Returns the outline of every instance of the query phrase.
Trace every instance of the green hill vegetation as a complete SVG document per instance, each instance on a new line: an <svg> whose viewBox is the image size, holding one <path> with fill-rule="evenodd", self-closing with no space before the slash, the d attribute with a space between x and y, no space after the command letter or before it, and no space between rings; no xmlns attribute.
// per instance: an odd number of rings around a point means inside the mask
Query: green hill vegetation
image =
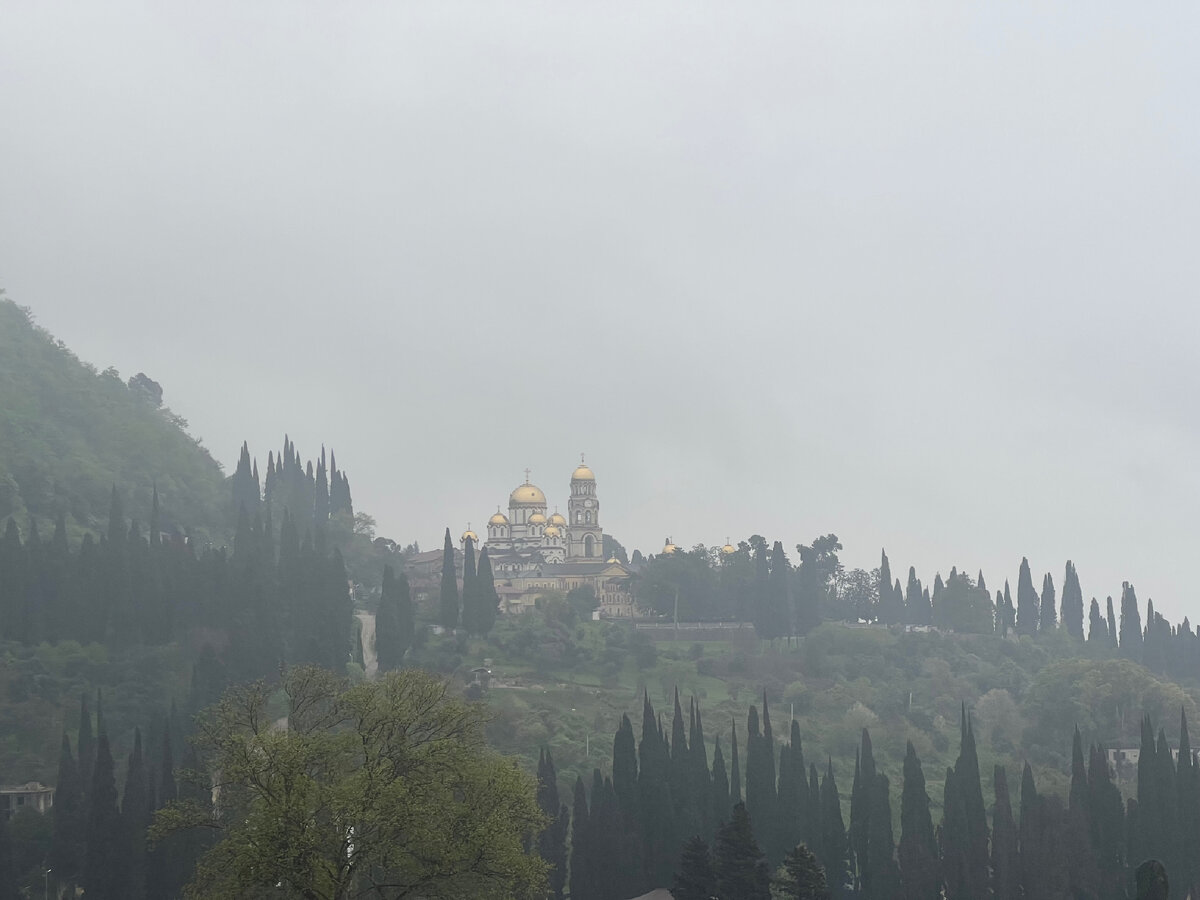
<svg viewBox="0 0 1200 900"><path fill-rule="evenodd" d="M131 509L149 509L155 484L170 521L197 537L216 540L228 523L228 490L220 467L206 449L184 431L185 422L161 404L161 388L141 374L125 383L113 368L99 372L34 323L31 312L0 296L0 520L13 516L23 523L34 517L51 524L59 512L65 512L71 537L106 527L111 490L115 484Z"/></svg>

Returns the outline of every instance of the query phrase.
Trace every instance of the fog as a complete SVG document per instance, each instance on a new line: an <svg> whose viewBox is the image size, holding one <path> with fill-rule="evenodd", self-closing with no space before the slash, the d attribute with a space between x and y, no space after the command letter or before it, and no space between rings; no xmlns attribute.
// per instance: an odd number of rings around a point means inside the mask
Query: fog
<svg viewBox="0 0 1200 900"><path fill-rule="evenodd" d="M1074 559L1086 597L1115 595L1128 579L1169 618L1196 617L1193 564L1200 499L1196 289L1200 239L1198 10L1192 5L1062 4L527 5L523 4L0 4L0 287L87 361L160 380L167 402L230 470L243 439L264 464L287 431L306 455L331 444L382 535L435 547L444 527L481 526L524 473L565 509L570 472L582 451L597 475L602 524L632 551L764 535L790 546L835 531L847 566L874 567L885 546L895 573L982 569L994 591L1028 555L1036 581Z"/></svg>

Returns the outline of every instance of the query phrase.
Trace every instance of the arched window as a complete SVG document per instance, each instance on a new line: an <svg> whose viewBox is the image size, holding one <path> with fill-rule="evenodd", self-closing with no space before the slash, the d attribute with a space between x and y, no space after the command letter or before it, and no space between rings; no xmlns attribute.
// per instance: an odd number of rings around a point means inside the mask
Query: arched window
<svg viewBox="0 0 1200 900"><path fill-rule="evenodd" d="M580 510L576 510L575 515L575 520L576 524L582 523L582 513Z"/></svg>
<svg viewBox="0 0 1200 900"><path fill-rule="evenodd" d="M592 524L592 514L590 510L585 513L585 518L586 524Z"/></svg>
<svg viewBox="0 0 1200 900"><path fill-rule="evenodd" d="M595 545L594 538L590 534L585 536L584 541L584 555L587 557L595 557Z"/></svg>

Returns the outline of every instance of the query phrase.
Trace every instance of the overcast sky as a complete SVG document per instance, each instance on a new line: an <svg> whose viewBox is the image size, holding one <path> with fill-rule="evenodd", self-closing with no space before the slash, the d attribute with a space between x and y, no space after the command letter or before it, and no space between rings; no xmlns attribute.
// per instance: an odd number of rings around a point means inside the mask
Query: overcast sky
<svg viewBox="0 0 1200 900"><path fill-rule="evenodd" d="M1118 594L1125 579L1174 619L1196 618L1200 442L1197 285L1200 281L1200 9L1193 4L901 3L683 4L1 3L0 44L0 286L87 361L160 380L167 400L230 471L243 438L264 464L286 430L306 456L329 443L350 475L357 507L377 516L381 534L436 547L443 527L481 526L531 467L534 481L565 509L570 473L583 450L597 475L603 524L632 550L765 535L790 547L832 530L844 542L843 562L871 569L886 546L895 573L982 569L995 590L1028 555L1037 580L1075 560L1086 597Z"/></svg>

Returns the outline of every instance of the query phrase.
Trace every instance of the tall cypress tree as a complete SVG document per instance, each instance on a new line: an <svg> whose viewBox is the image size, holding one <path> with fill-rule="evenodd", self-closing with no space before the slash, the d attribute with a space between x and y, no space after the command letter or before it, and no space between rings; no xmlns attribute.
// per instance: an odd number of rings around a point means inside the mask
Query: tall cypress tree
<svg viewBox="0 0 1200 900"><path fill-rule="evenodd" d="M1106 755L1098 745L1092 745L1089 759L1088 784L1092 814L1092 843L1096 854L1100 880L1099 897L1103 900L1124 900L1125 890L1126 833L1123 801L1119 791L1111 781Z"/></svg>
<svg viewBox="0 0 1200 900"><path fill-rule="evenodd" d="M966 856L968 897L986 897L989 879L989 854L988 850L989 834L982 794L981 777L972 723L963 705L962 745L959 757L955 766L955 781L963 802L967 831Z"/></svg>
<svg viewBox="0 0 1200 900"><path fill-rule="evenodd" d="M1176 883L1182 885L1185 893L1190 888L1194 897L1200 894L1200 857L1200 770L1193 756L1185 711L1181 707L1178 765L1176 776L1178 821L1178 842L1176 853L1181 866L1174 876Z"/></svg>
<svg viewBox="0 0 1200 900"><path fill-rule="evenodd" d="M1039 599L1033 585L1028 559L1023 557L1019 572L1017 595L1016 624L1017 633L1023 635L1033 635L1037 632L1039 621Z"/></svg>
<svg viewBox="0 0 1200 900"><path fill-rule="evenodd" d="M13 851L12 841L9 832L9 825L6 817L0 816L0 900L18 900L22 895L19 889L19 876Z"/></svg>
<svg viewBox="0 0 1200 900"><path fill-rule="evenodd" d="M121 818L124 828L126 845L125 856L129 863L127 879L129 897L135 900L146 896L146 842L147 832L153 813L150 788L144 759L140 729L135 729L134 748L128 759L124 793L122 799Z"/></svg>
<svg viewBox="0 0 1200 900"><path fill-rule="evenodd" d="M565 806L560 804L557 783L556 770L548 747L540 752L537 779L537 802L547 822L538 839L538 855L551 866L548 877L550 894L556 900L562 900L567 879L567 850L566 845L569 826L569 815Z"/></svg>
<svg viewBox="0 0 1200 900"><path fill-rule="evenodd" d="M87 692L81 695L80 708L80 716L77 740L81 789L85 803L91 792L91 782L95 759L95 742L93 738L92 721L88 703Z"/></svg>
<svg viewBox="0 0 1200 900"><path fill-rule="evenodd" d="M119 810L113 760L106 731L101 724L96 742L96 761L92 778L92 788L89 802L83 882L86 895L92 900L125 900L128 896L128 856L126 838Z"/></svg>
<svg viewBox="0 0 1200 900"><path fill-rule="evenodd" d="M709 769L701 715L698 705L693 697L690 703L688 744L689 748L689 770L688 789L691 796L701 835L707 837L714 834L716 821L713 817L712 782Z"/></svg>
<svg viewBox="0 0 1200 900"><path fill-rule="evenodd" d="M584 784L581 776L577 776L574 788L573 799L572 833L569 882L571 900L594 900L595 896L594 890L595 880L588 807Z"/></svg>
<svg viewBox="0 0 1200 900"><path fill-rule="evenodd" d="M871 788L871 811L868 840L869 846L869 874L866 880L870 891L867 896L883 900L890 900L899 896L901 888L899 872L895 858L895 845L892 824L889 781L884 773L877 773Z"/></svg>
<svg viewBox="0 0 1200 900"><path fill-rule="evenodd" d="M945 895L948 900L971 900L968 855L969 842L965 800L954 769L947 768L943 796L943 822L940 830L943 874L945 883Z"/></svg>
<svg viewBox="0 0 1200 900"><path fill-rule="evenodd" d="M1142 655L1143 633L1141 623L1141 617L1134 588L1129 582L1124 582L1121 600L1121 612L1119 642L1121 654L1127 658L1141 663Z"/></svg>
<svg viewBox="0 0 1200 900"><path fill-rule="evenodd" d="M486 546L480 554L478 562L478 585L480 634L488 635L495 625L498 613L499 599L495 588L493 571Z"/></svg>
<svg viewBox="0 0 1200 900"><path fill-rule="evenodd" d="M903 595L894 588L890 567L886 552L881 552L881 563L879 572L878 593L878 620L881 624L892 625L901 623L905 618Z"/></svg>
<svg viewBox="0 0 1200 900"><path fill-rule="evenodd" d="M623 715L614 738L612 766L612 780L616 806L617 831L616 840L617 853L624 863L614 874L614 882L623 896L635 896L645 888L642 852L645 845L639 804L638 763L636 743L632 726L628 716Z"/></svg>
<svg viewBox="0 0 1200 900"><path fill-rule="evenodd" d="M712 821L714 825L718 825L727 819L732 807L730 795L730 785L721 748L719 734L715 742L714 753L712 765L712 806L713 812Z"/></svg>
<svg viewBox="0 0 1200 900"><path fill-rule="evenodd" d="M995 900L1020 900L1020 861L1018 849L1018 838L1007 781L1006 769L997 764L994 768L994 781L995 803L993 818L992 863L992 895Z"/></svg>
<svg viewBox="0 0 1200 900"><path fill-rule="evenodd" d="M1044 895L1043 885L1045 874L1042 866L1044 830L1040 819L1041 807L1030 765L1026 762L1023 770L1020 801L1019 843L1020 879L1024 896L1028 898L1036 898Z"/></svg>
<svg viewBox="0 0 1200 900"><path fill-rule="evenodd" d="M851 849L841 810L841 804L831 760L828 759L826 772L820 786L822 839L821 844L824 855L822 862L826 871L827 882L833 892L840 894L851 884L850 865Z"/></svg>
<svg viewBox="0 0 1200 900"><path fill-rule="evenodd" d="M652 886L670 883L675 868L676 858L671 857L671 824L672 804L669 783L669 751L660 733L653 709L646 692L644 699L642 730L639 746L639 805L643 827L643 842L642 855L646 885Z"/></svg>
<svg viewBox="0 0 1200 900"><path fill-rule="evenodd" d="M1093 848L1092 812L1090 806L1090 794L1080 732L1077 725L1073 733L1072 766L1067 823L1066 847L1070 886L1074 896L1097 896L1100 884L1097 861Z"/></svg>
<svg viewBox="0 0 1200 900"><path fill-rule="evenodd" d="M397 579L390 565L385 565L379 606L376 618L375 637L376 653L380 670L385 672L401 667L405 654L411 645L415 632L412 603L407 577L402 573Z"/></svg>
<svg viewBox="0 0 1200 900"><path fill-rule="evenodd" d="M774 831L775 792L773 751L766 736L760 731L758 711L752 704L748 709L747 724L746 805L747 811L755 823L756 833L763 838L763 844L770 848Z"/></svg>
<svg viewBox="0 0 1200 900"><path fill-rule="evenodd" d="M869 891L870 887L867 883L871 871L869 837L872 808L872 793L874 789L876 770L871 739L865 727L862 732L860 748L856 756L855 778L852 786L850 815L850 836L860 884L864 891Z"/></svg>
<svg viewBox="0 0 1200 900"><path fill-rule="evenodd" d="M86 831L86 808L81 777L72 753L69 737L63 732L54 801L53 830L49 864L55 875L55 879L60 885L69 886L77 882L81 869Z"/></svg>
<svg viewBox="0 0 1200 900"><path fill-rule="evenodd" d="M730 798L732 806L743 801L742 783L736 728L736 722L732 722L731 731L731 758L730 781ZM727 814L722 818L728 818Z"/></svg>
<svg viewBox="0 0 1200 900"><path fill-rule="evenodd" d="M940 864L924 774L913 744L908 741L904 763L904 780L901 801L901 836L898 849L901 890L899 896L906 900L939 900L941 884Z"/></svg>
<svg viewBox="0 0 1200 900"><path fill-rule="evenodd" d="M439 625L449 631L453 631L459 625L459 594L453 544L449 528L446 528L444 537L443 560L441 578L439 609Z"/></svg>
<svg viewBox="0 0 1200 900"><path fill-rule="evenodd" d="M1100 611L1098 601L1093 597L1090 604L1089 615L1089 622L1088 643L1101 647L1107 647L1109 642L1107 623Z"/></svg>
<svg viewBox="0 0 1200 900"><path fill-rule="evenodd" d="M769 871L766 858L755 839L750 817L745 805L739 803L733 809L730 819L718 830L715 849L715 871L718 897L733 900L770 900Z"/></svg>
<svg viewBox="0 0 1200 900"><path fill-rule="evenodd" d="M1083 639L1083 596L1076 569L1072 561L1068 560L1066 566L1061 603L1061 614L1060 619L1067 632L1077 639Z"/></svg>
<svg viewBox="0 0 1200 900"><path fill-rule="evenodd" d="M1106 601L1106 616L1110 645L1114 649L1118 647L1118 631L1114 614L1113 598L1109 595Z"/></svg>
<svg viewBox="0 0 1200 900"><path fill-rule="evenodd" d="M477 574L474 541L468 536L464 542L463 554L464 560L461 604L462 608L461 619L463 628L471 635L482 635L483 601L480 595Z"/></svg>
<svg viewBox="0 0 1200 900"><path fill-rule="evenodd" d="M1044 577L1041 601L1039 630L1045 632L1052 632L1057 626L1056 601L1056 594L1051 574L1047 572Z"/></svg>

